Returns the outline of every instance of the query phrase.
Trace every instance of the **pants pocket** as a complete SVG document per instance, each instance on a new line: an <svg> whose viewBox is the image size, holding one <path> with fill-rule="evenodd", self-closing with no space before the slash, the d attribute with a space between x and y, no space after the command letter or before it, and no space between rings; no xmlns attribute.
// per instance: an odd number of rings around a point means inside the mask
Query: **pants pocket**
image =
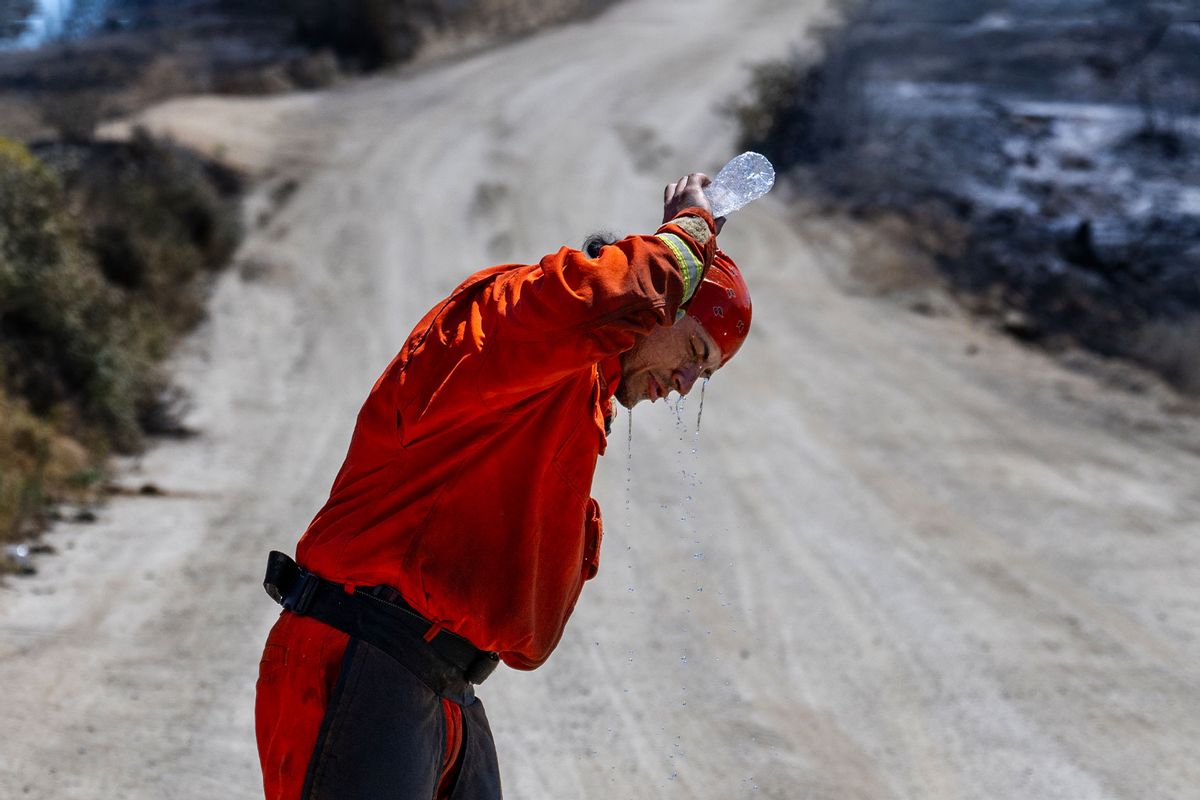
<svg viewBox="0 0 1200 800"><path fill-rule="evenodd" d="M585 540L583 571L583 577L585 581L594 578L598 571L600 550L603 532L602 520L598 503L595 499L589 497L585 512L585 522L584 526Z"/></svg>
<svg viewBox="0 0 1200 800"><path fill-rule="evenodd" d="M287 648L283 645L275 643L266 643L263 654L259 664L258 681L268 680L287 665Z"/></svg>
<svg viewBox="0 0 1200 800"><path fill-rule="evenodd" d="M387 797L406 798L432 798L437 787L445 735L441 699L387 654L359 640L350 639L310 762L303 797L312 800L364 800Z"/></svg>
<svg viewBox="0 0 1200 800"><path fill-rule="evenodd" d="M449 795L449 800L501 800L502 792L494 741L482 702L477 697L472 705L462 707L463 721L463 760L457 777Z"/></svg>

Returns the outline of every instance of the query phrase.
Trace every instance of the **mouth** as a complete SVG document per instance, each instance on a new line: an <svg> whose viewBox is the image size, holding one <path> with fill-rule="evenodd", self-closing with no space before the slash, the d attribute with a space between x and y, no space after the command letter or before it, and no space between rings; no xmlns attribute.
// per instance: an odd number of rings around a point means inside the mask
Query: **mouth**
<svg viewBox="0 0 1200 800"><path fill-rule="evenodd" d="M648 398L652 403L666 394L663 388L653 375L648 375L648 381L647 394Z"/></svg>

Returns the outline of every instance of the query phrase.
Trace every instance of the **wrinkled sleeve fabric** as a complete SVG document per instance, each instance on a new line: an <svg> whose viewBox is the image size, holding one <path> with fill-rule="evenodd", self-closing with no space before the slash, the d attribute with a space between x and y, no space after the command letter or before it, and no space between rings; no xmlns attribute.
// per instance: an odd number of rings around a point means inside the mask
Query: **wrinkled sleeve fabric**
<svg viewBox="0 0 1200 800"><path fill-rule="evenodd" d="M678 313L695 292L716 251L712 217L700 208L689 208L650 236L630 236L603 248L598 257L590 258L581 251L564 248L533 265L513 269L498 276L481 302L486 342L479 376L481 397L493 409L517 402L575 372L628 349L657 326L674 324Z"/></svg>

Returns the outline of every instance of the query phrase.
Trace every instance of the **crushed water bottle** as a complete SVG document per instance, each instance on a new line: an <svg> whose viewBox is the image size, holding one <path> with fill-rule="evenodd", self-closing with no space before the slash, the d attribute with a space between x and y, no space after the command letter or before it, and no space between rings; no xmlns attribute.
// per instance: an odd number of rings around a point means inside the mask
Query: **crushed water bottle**
<svg viewBox="0 0 1200 800"><path fill-rule="evenodd" d="M773 186L775 178L774 168L766 157L756 152L748 151L735 157L724 166L713 181L704 190L712 208L713 217L727 216L766 194Z"/></svg>

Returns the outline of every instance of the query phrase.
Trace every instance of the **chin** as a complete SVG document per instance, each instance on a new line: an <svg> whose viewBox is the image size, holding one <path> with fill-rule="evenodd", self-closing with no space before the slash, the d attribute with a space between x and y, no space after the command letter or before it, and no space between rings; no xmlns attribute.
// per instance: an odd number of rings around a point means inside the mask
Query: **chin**
<svg viewBox="0 0 1200 800"><path fill-rule="evenodd" d="M632 409L636 405L647 397L644 392L631 391L630 383L623 380L613 398L622 406L628 409Z"/></svg>

